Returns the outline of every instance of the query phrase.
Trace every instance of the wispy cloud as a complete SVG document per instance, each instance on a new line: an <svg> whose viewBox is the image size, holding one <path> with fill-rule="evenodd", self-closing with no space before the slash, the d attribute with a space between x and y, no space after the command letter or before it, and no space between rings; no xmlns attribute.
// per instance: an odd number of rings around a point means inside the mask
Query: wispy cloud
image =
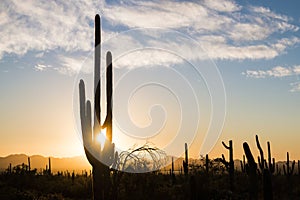
<svg viewBox="0 0 300 200"><path fill-rule="evenodd" d="M130 28L157 27L177 30L197 40L206 51L209 56L214 59L228 59L232 60L257 59L271 59L284 53L287 49L295 46L300 42L299 38L294 36L293 33L299 30L298 26L292 24L293 18L273 12L269 8L248 6L244 7L238 4L234 1L205 1L193 2L165 1L161 2L155 1L150 2L144 1L134 2L119 4L106 4L104 10L104 15L113 25L121 25ZM178 46L183 46L184 44L177 41ZM200 58L200 56L192 55L193 58ZM207 40L210 37L218 40ZM176 46L169 42L168 46Z"/></svg>
<svg viewBox="0 0 300 200"><path fill-rule="evenodd" d="M300 65L297 65L289 67L277 66L272 68L268 70L248 70L242 73L244 75L247 77L252 78L258 79L271 78L276 78L293 77L293 76L297 78L298 80L298 77L296 77L300 75ZM290 83L291 89L288 91L293 92L300 92L300 82L292 82L294 83Z"/></svg>
<svg viewBox="0 0 300 200"><path fill-rule="evenodd" d="M291 87L290 92L300 92L300 82L294 82L296 83L292 83L290 84L292 88Z"/></svg>
<svg viewBox="0 0 300 200"><path fill-rule="evenodd" d="M97 0L89 1L48 1L44 0L36 1L3 0L0 7L0 58L7 54L24 55L31 51L39 52L60 50L62 52L58 59L62 61L58 71L68 73L77 71L80 61L78 56L72 57L70 53L80 54L81 51L86 55L93 47L93 22L94 14L100 12L107 23L104 30L104 38L115 37L117 33L122 34L121 30L128 30L134 28L154 27L174 30L193 38L200 44L200 48L206 51L207 56L202 56L197 50L189 51L194 48L184 41L174 39L167 41L159 33L143 43L143 37L147 37L147 33L138 37L128 35L118 42L110 41L111 51L115 54L119 55L130 47L134 50L137 46L141 48L157 44L167 49L176 49L189 52L187 59L201 59L209 57L213 59L244 60L271 59L284 53L289 49L300 43L300 39L293 34L299 30L299 26L294 25L291 17L274 12L265 7L243 6L236 1L231 0L180 1L173 1L169 0L163 1L116 1L112 3ZM160 63L168 66L181 60L164 52L164 59L155 52L144 51L144 53L134 52L140 61L151 58L151 63ZM35 59L43 59L43 53L37 53ZM122 66L139 66L138 62L133 65L123 62Z"/></svg>
<svg viewBox="0 0 300 200"><path fill-rule="evenodd" d="M288 67L277 66L269 70L248 70L245 72L243 72L243 75L246 75L247 77L256 78L262 78L273 77L277 78L291 76L295 76L300 75L300 65L296 65L298 66Z"/></svg>
<svg viewBox="0 0 300 200"><path fill-rule="evenodd" d="M61 64L64 67L56 67L53 69L63 74L69 75L73 75L81 71L84 73L91 73L93 69L93 60L90 58L86 59L85 57L79 56L59 56L59 60Z"/></svg>
<svg viewBox="0 0 300 200"><path fill-rule="evenodd" d="M46 0L36 1L23 1L13 0L11 1L5 0L1 2L0 11L1 15L0 25L1 29L0 36L0 59L5 53L10 54L14 54L23 55L29 51L33 50L37 51L54 50L57 48L63 49L67 51L76 51L81 50L86 51L92 48L91 40L87 39L93 37L93 31L90 26L90 24L93 20L93 16L89 13L97 13L95 8L96 2L79 0L80 1L52 1L50 2Z"/></svg>
<svg viewBox="0 0 300 200"><path fill-rule="evenodd" d="M241 6L237 5L234 1L228 0L215 0L213 1L209 0L205 0L204 3L204 5L213 10L216 10L222 12L232 12L237 11L241 9Z"/></svg>
<svg viewBox="0 0 300 200"><path fill-rule="evenodd" d="M43 64L36 64L34 67L35 70L38 71L44 71L48 68L51 68L51 66L47 65L49 66L47 66Z"/></svg>

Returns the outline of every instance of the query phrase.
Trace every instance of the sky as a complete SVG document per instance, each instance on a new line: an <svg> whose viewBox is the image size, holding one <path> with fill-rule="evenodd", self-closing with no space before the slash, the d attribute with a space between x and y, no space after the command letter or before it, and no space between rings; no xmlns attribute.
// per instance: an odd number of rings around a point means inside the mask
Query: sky
<svg viewBox="0 0 300 200"><path fill-rule="evenodd" d="M94 17L97 13L101 15L102 36L102 120L105 116L105 53L110 50L113 56L114 78L113 110L114 114L113 141L120 152L147 143L158 147L175 156L183 155L185 141L189 145L191 157L197 158L208 153L213 157L220 157L223 152L227 157L227 152L220 142L233 140L235 158L241 158L243 154L242 143L247 141L255 155L259 154L255 144L255 134L259 135L261 143L266 152L266 142L270 140L273 156L278 160L284 160L288 150L292 159L300 159L299 145L300 117L300 14L297 10L300 4L297 0L283 1L208 0L190 1L131 1L63 1L5 0L0 3L0 131L0 156L19 153L48 155L62 157L84 155L81 135L78 102L78 84L80 79L84 79L89 99L92 101L94 27Z"/></svg>

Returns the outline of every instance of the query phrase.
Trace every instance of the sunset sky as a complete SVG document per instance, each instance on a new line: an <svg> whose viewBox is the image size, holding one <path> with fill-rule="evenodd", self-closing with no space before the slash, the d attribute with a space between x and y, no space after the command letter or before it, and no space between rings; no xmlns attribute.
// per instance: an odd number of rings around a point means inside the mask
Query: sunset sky
<svg viewBox="0 0 300 200"><path fill-rule="evenodd" d="M234 140L234 158L241 158L243 154L242 143L248 141L254 154L258 153L255 143L255 134L259 135L261 143L266 151L266 142L271 140L272 152L277 161L285 159L286 151L290 152L291 159L300 159L300 17L298 0L282 1L235 0L163 1L91 1L3 0L0 4L0 135L0 156L19 153L25 153L29 155L39 154L48 156L67 157L84 154L80 134L78 99L78 84L81 77L87 82L86 89L91 100L93 90L92 83L94 32L94 17L97 12L101 15L102 31L102 67L105 62L105 52L110 50L113 56L114 76L114 131L113 139L118 149L122 150L148 142L165 150L168 154L179 156L183 152L185 141L190 145L190 156L196 158L208 152L212 157L219 157L223 152L227 157L227 151L223 147L220 141ZM102 120L105 116L105 102L102 101ZM102 97L105 101L105 87L103 78Z"/></svg>

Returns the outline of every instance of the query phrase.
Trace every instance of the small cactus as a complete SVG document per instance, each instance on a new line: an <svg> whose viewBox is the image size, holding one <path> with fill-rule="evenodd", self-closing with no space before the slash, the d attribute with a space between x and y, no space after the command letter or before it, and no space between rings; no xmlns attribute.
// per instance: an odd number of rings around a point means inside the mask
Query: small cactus
<svg viewBox="0 0 300 200"><path fill-rule="evenodd" d="M189 164L188 161L188 147L186 142L185 145L185 160L183 160L183 163L184 173L186 177L188 174L189 169L187 168L189 167L188 164Z"/></svg>
<svg viewBox="0 0 300 200"><path fill-rule="evenodd" d="M298 166L297 164L298 168L298 176L300 176L300 160L298 160Z"/></svg>
<svg viewBox="0 0 300 200"><path fill-rule="evenodd" d="M170 172L172 183L173 185L175 183L175 179L174 166L174 158L172 157L171 171Z"/></svg>
<svg viewBox="0 0 300 200"><path fill-rule="evenodd" d="M48 174L51 175L51 158L49 156L48 161L49 165Z"/></svg>
<svg viewBox="0 0 300 200"><path fill-rule="evenodd" d="M206 154L205 163L205 167L207 175L209 172L209 159L208 154Z"/></svg>
<svg viewBox="0 0 300 200"><path fill-rule="evenodd" d="M30 173L31 169L30 157L28 157L28 170Z"/></svg>
<svg viewBox="0 0 300 200"><path fill-rule="evenodd" d="M9 166L8 170L9 174L12 174L12 164L10 163L9 162Z"/></svg>

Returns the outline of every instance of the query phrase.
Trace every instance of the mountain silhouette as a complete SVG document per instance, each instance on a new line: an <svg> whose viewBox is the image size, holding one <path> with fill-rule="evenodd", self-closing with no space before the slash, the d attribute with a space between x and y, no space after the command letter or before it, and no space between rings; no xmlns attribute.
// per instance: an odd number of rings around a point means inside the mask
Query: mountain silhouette
<svg viewBox="0 0 300 200"><path fill-rule="evenodd" d="M28 165L28 157L30 157L31 165L31 169L32 169L36 168L38 173L39 172L43 169L45 169L48 164L48 159L49 157L45 157L40 155L34 155L30 156L23 154L15 154L4 157L0 157L0 170L2 171L8 168L8 167L11 162L12 167L23 163ZM58 158L54 157L50 157L51 163L52 172L63 171L73 171L73 170L78 173L81 173L83 169L84 170L89 171L91 168L88 162L85 157L86 156L74 156L76 157Z"/></svg>

